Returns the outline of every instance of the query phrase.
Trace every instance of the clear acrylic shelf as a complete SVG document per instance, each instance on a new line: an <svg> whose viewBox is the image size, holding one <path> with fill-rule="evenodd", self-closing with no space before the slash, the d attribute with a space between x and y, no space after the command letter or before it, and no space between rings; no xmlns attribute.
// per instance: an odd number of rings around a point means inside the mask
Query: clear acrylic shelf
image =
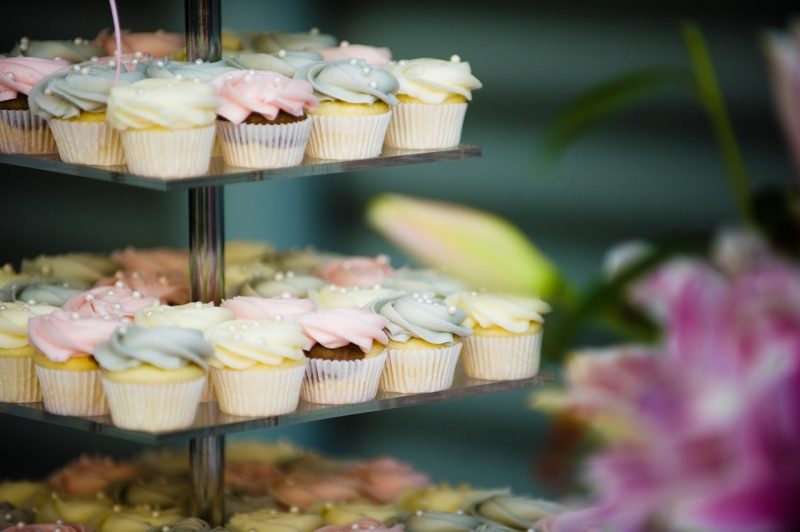
<svg viewBox="0 0 800 532"><path fill-rule="evenodd" d="M161 191L170 191L222 185L347 172L369 169L481 157L482 151L480 146L462 145L453 148L434 150L404 150L385 147L380 157L360 160L330 161L306 157L302 164L294 167L271 169L250 169L226 165L221 157L212 158L211 167L205 175L182 178L151 178L130 174L125 166L95 166L81 165L62 162L57 154L31 155L0 154L0 164L22 167L151 189Z"/></svg>
<svg viewBox="0 0 800 532"><path fill-rule="evenodd" d="M150 445L157 445L181 442L191 439L302 423L443 401L527 388L553 382L553 376L545 372L531 378L513 381L482 381L465 377L459 368L451 388L439 392L416 394L379 393L377 398L368 402L346 405L323 405L301 402L297 410L285 415L263 418L243 417L228 415L220 412L216 402L200 404L193 426L175 431L156 433L124 430L116 428L111 421L110 416L86 417L60 416L45 412L42 403L14 404L0 402L0 413L64 427Z"/></svg>

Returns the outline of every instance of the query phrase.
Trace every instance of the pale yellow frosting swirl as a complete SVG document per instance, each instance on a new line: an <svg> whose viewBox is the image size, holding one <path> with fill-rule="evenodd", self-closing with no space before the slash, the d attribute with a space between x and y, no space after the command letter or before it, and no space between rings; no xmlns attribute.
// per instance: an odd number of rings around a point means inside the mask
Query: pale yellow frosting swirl
<svg viewBox="0 0 800 532"><path fill-rule="evenodd" d="M58 308L50 305L42 304L28 304L21 302L10 302L6 303L0 303L0 349L14 349L23 347L28 345L28 322L30 318L43 315L49 314L58 310Z"/></svg>
<svg viewBox="0 0 800 532"><path fill-rule="evenodd" d="M482 87L481 82L472 74L469 63L460 61L456 55L449 61L427 58L404 60L392 64L389 70L397 79L399 84L398 94L408 95L429 104L440 104L453 95L459 95L468 100L472 100L472 91Z"/></svg>
<svg viewBox="0 0 800 532"><path fill-rule="evenodd" d="M514 333L525 333L532 323L544 323L543 313L549 312L550 308L546 303L538 299L518 296L506 296L481 292L459 292L446 298L446 303L466 311L468 315L463 325L473 328L477 326L484 328L498 327Z"/></svg>
<svg viewBox="0 0 800 532"><path fill-rule="evenodd" d="M276 367L285 364L302 364L306 360L302 349L308 344L299 324L289 322L266 320L236 320L216 325L205 332L206 340L214 346L215 354L210 363L212 367L244 370L259 364Z"/></svg>
<svg viewBox="0 0 800 532"><path fill-rule="evenodd" d="M183 305L174 306L160 305L138 312L135 317L135 323L140 326L149 327L179 327L205 331L210 327L226 321L235 319L234 314L226 308L216 307L211 303L204 303L194 302Z"/></svg>
<svg viewBox="0 0 800 532"><path fill-rule="evenodd" d="M109 94L106 118L110 125L116 130L141 129L159 127L173 130L209 126L215 123L218 102L214 85L200 81L152 78L139 81L128 85L115 87Z"/></svg>

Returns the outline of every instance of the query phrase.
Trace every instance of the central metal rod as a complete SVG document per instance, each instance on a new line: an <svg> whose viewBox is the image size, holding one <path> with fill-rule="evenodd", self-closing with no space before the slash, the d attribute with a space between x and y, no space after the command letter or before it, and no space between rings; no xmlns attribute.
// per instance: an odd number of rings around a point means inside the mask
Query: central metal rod
<svg viewBox="0 0 800 532"><path fill-rule="evenodd" d="M217 186L189 189L189 232L191 295L193 301L220 303L224 293L224 187ZM215 526L222 525L224 520L224 436L208 436L190 440L189 448L190 460L192 513ZM187 61L218 61L221 57L221 17L220 0L185 0L185 24Z"/></svg>

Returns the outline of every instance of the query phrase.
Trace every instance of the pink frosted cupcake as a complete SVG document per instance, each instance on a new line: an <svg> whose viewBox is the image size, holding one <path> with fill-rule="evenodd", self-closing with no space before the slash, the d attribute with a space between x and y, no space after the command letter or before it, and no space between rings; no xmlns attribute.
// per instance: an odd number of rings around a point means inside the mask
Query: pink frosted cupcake
<svg viewBox="0 0 800 532"><path fill-rule="evenodd" d="M141 473L140 469L135 465L123 462L116 462L108 457L90 457L84 455L54 472L48 478L48 482L57 493L79 496L93 496L106 490L110 485L126 482L137 478Z"/></svg>
<svg viewBox="0 0 800 532"><path fill-rule="evenodd" d="M391 458L386 457L357 463L346 470L347 475L360 481L362 493L371 500L384 504L393 502L405 491L421 488L430 484L429 476L415 470L409 465Z"/></svg>
<svg viewBox="0 0 800 532"><path fill-rule="evenodd" d="M338 47L323 48L313 49L312 51L319 53L322 57L324 61L329 61L345 59L363 59L368 65L381 66L387 65L392 60L392 54L389 48L385 47L376 47L367 45L351 44L347 41L341 41Z"/></svg>
<svg viewBox="0 0 800 532"><path fill-rule="evenodd" d="M10 58L0 58L0 152L5 153L39 154L56 152L55 142L46 122L32 113L28 104L28 96L34 85L46 77L68 66L68 61L43 59L28 57L12 57Z"/></svg>
<svg viewBox="0 0 800 532"><path fill-rule="evenodd" d="M284 319L295 321L304 315L315 311L317 306L309 299L301 299L289 297L268 298L239 296L222 302L221 306L231 311L239 320L249 320L272 319L277 320Z"/></svg>
<svg viewBox="0 0 800 532"><path fill-rule="evenodd" d="M109 258L119 265L125 271L153 272L157 273L180 272L189 273L189 252L184 249L175 249L163 247L142 249L130 247L114 251Z"/></svg>
<svg viewBox="0 0 800 532"><path fill-rule="evenodd" d="M98 281L97 286L115 287L119 289L127 289L139 293L143 296L150 298L155 298L165 305L182 305L190 302L190 287L188 278L182 272L171 272L163 274L152 271L119 271L113 276Z"/></svg>
<svg viewBox="0 0 800 532"><path fill-rule="evenodd" d="M293 166L301 164L311 130L311 122L306 115L306 111L316 109L319 103L309 82L288 78L276 72L250 70L228 72L213 79L212 83L216 88L220 104L217 112L219 116L218 131L224 159L227 164L245 167L263 167L268 168Z"/></svg>
<svg viewBox="0 0 800 532"><path fill-rule="evenodd" d="M309 340L306 351L309 361L301 397L308 402L331 404L347 404L368 401L375 397L386 358L384 346L389 340L384 330L388 322L382 317L370 311L352 307L342 307L303 315L298 320Z"/></svg>
<svg viewBox="0 0 800 532"><path fill-rule="evenodd" d="M352 257L330 260L316 269L315 275L329 283L341 287L374 286L382 283L394 275L394 271L389 262L389 258L383 254L375 258L365 257Z"/></svg>
<svg viewBox="0 0 800 532"><path fill-rule="evenodd" d="M183 35L160 30L155 32L136 32L122 31L120 36L123 54L139 52L157 58L170 57L179 53L185 47L185 40ZM95 37L95 44L105 49L109 56L113 56L116 51L116 44L115 33L105 28Z"/></svg>
<svg viewBox="0 0 800 532"><path fill-rule="evenodd" d="M82 317L101 318L124 319L132 320L137 312L153 307L158 304L158 298L145 296L140 292L128 288L116 287L98 287L82 293L68 300L63 306L63 311L76 312Z"/></svg>
<svg viewBox="0 0 800 532"><path fill-rule="evenodd" d="M324 503L352 502L360 498L360 493L357 481L348 477L334 474L326 475L301 472L286 475L275 479L271 484L271 493L279 502L287 507L294 507L301 510L305 510L313 506Z"/></svg>
<svg viewBox="0 0 800 532"><path fill-rule="evenodd" d="M48 315L34 318L29 321L28 332L30 343L38 350L34 355L35 369L41 386L45 409L49 412L61 415L94 416L108 413L108 406L102 386L100 369L91 354L98 344L107 340L118 326L124 323L120 320L83 317L76 312L59 311Z"/></svg>

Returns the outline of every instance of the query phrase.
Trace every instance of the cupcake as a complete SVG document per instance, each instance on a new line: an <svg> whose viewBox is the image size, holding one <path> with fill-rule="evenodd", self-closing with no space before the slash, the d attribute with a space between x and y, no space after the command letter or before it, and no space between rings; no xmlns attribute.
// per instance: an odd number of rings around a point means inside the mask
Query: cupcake
<svg viewBox="0 0 800 532"><path fill-rule="evenodd" d="M311 129L311 120L306 116L306 112L316 109L319 103L309 82L288 78L276 72L251 70L238 70L216 77L212 82L216 88L220 104L217 110L219 116L218 127L223 156L227 164L235 166L271 168L293 166L301 164Z"/></svg>
<svg viewBox="0 0 800 532"><path fill-rule="evenodd" d="M469 63L461 61L459 57L454 55L450 61L426 58L398 61L388 69L397 78L399 85L397 95L399 102L394 111L386 138L387 146L408 149L437 149L453 147L459 145L464 118L473 91L482 87L480 81L472 75Z"/></svg>
<svg viewBox="0 0 800 532"><path fill-rule="evenodd" d="M120 37L123 54L139 52L154 57L169 57L178 55L183 49L185 40L183 34L165 32L161 30L154 32L138 32L122 31ZM103 48L108 55L115 55L117 47L115 33L105 28L96 37L94 43Z"/></svg>
<svg viewBox="0 0 800 532"><path fill-rule="evenodd" d="M36 402L41 401L41 392L34 368L33 357L36 349L29 344L28 337L28 323L31 318L56 312L57 308L49 305L41 304L30 304L19 302L0 303L0 402L21 403Z"/></svg>
<svg viewBox="0 0 800 532"><path fill-rule="evenodd" d="M294 51L302 51L311 49L335 46L336 42L336 38L331 35L321 33L318 28L313 28L308 32L296 32L292 33L284 32L262 32L255 35L251 38L249 43L253 50L266 53L277 52L281 50Z"/></svg>
<svg viewBox="0 0 800 532"><path fill-rule="evenodd" d="M388 325L386 319L372 312L354 307L343 307L301 315L298 320L309 342L305 352L309 360L301 395L304 400L315 403L332 404L349 404L372 400L376 396L381 374L386 360L384 345L389 341L383 329Z"/></svg>
<svg viewBox="0 0 800 532"><path fill-rule="evenodd" d="M211 377L218 398L220 410L225 413L242 416L274 416L294 411L298 403L306 362L302 349L307 343L299 324L282 321L257 320L236 320L217 325L209 329L205 335L214 348L215 353L211 363Z"/></svg>
<svg viewBox="0 0 800 532"><path fill-rule="evenodd" d="M452 487L446 484L414 490L405 493L396 501L396 505L402 510L411 512L426 511L451 512L464 512L493 497L510 495L510 489L493 489L487 490L475 489L467 485Z"/></svg>
<svg viewBox="0 0 800 532"><path fill-rule="evenodd" d="M227 65L224 61L206 62L200 59L188 62L184 61L174 61L157 59L150 61L147 65L145 72L147 78L160 78L176 80L198 80L204 82L209 82L216 77L228 73L236 71L236 69Z"/></svg>
<svg viewBox="0 0 800 532"><path fill-rule="evenodd" d="M23 282L31 279L28 275L16 272L11 264L7 263L0 268L0 288L3 288L11 284ZM6 299L0 299L1 301Z"/></svg>
<svg viewBox="0 0 800 532"><path fill-rule="evenodd" d="M236 532L226 526L211 527L209 524L202 520L197 518L191 517L176 522L170 525L164 526L156 526L148 528L145 532Z"/></svg>
<svg viewBox="0 0 800 532"><path fill-rule="evenodd" d="M185 177L203 174L208 170L215 134L215 113L218 103L213 85L204 82L187 80L146 79L130 84L113 88L109 94L106 115L107 120L114 129L119 131L129 170L136 174L151 177Z"/></svg>
<svg viewBox="0 0 800 532"><path fill-rule="evenodd" d="M296 321L301 317L317 310L315 305L310 299L285 298L281 297L275 298L247 297L239 296L222 302L221 306L231 311L235 316L239 320L284 319L292 321Z"/></svg>
<svg viewBox="0 0 800 532"><path fill-rule="evenodd" d="M282 49L272 53L244 52L230 56L225 59L226 64L238 69L276 72L284 76L293 77L298 68L323 60L322 56L318 53L314 51L294 51Z"/></svg>
<svg viewBox="0 0 800 532"><path fill-rule="evenodd" d="M174 306L161 305L138 312L135 317L136 325L144 327L177 327L193 329L204 332L213 326L230 320L234 320L235 316L230 310L220 307L215 307L213 303L192 302L184 305Z"/></svg>
<svg viewBox="0 0 800 532"><path fill-rule="evenodd" d="M307 247L303 249L292 249L280 252L277 256L277 264L281 270L294 272L301 275L310 274L318 267L331 260L342 257L340 255L329 252L321 252L316 250L312 247Z"/></svg>
<svg viewBox="0 0 800 532"><path fill-rule="evenodd" d="M387 347L387 364L381 379L381 391L408 393L423 393L443 390L451 387L462 344L461 338L468 336L471 332L469 328L460 325L466 317L466 312L453 306L449 307L429 293L414 293L376 301L371 306L374 311L387 318L390 341Z"/></svg>
<svg viewBox="0 0 800 532"><path fill-rule="evenodd" d="M283 297L289 297L306 298L312 292L323 287L326 283L315 276L307 275L297 275L291 271L275 273L273 277L263 277L250 280L242 285L239 292L243 296L252 296L269 298L278 296Z"/></svg>
<svg viewBox="0 0 800 532"><path fill-rule="evenodd" d="M348 503L358 500L359 496L358 483L353 479L336 474L292 473L275 479L272 483L271 490L274 497L282 504L287 507L304 510L316 507L326 503Z"/></svg>
<svg viewBox="0 0 800 532"><path fill-rule="evenodd" d="M149 507L123 508L115 507L113 513L102 523L97 532L148 532L152 527L162 532L165 526L169 531L169 526L186 518L179 509L174 508L155 510Z"/></svg>
<svg viewBox="0 0 800 532"><path fill-rule="evenodd" d="M367 530L375 532L402 532L406 529L402 524L398 524L391 527L386 526L383 522L374 519L364 518L348 524L329 525L322 528L317 529L317 532L349 532L355 530Z"/></svg>
<svg viewBox="0 0 800 532"><path fill-rule="evenodd" d="M171 272L163 274L147 270L142 272L136 271L119 271L113 276L98 281L97 287L114 287L118 289L125 289L136 292L147 298L154 298L164 305L180 305L187 304L190 300L190 291L189 278L182 272Z"/></svg>
<svg viewBox="0 0 800 532"><path fill-rule="evenodd" d="M442 273L430 270L410 269L401 269L395 271L394 275L383 283L386 287L411 292L430 292L440 297L445 297L457 292L467 290L468 287L461 282L450 277Z"/></svg>
<svg viewBox="0 0 800 532"><path fill-rule="evenodd" d="M122 165L125 161L118 133L111 128L106 121L106 108L108 95L113 87L128 84L145 78L143 69L123 70L117 79L116 75L115 60L102 64L92 62L75 65L70 69L64 69L48 77L36 85L29 94L30 111L40 118L46 120L55 139L59 154L63 162L96 165Z"/></svg>
<svg viewBox="0 0 800 532"><path fill-rule="evenodd" d="M312 532L323 525L323 519L316 515L302 514L295 512L286 513L277 511L273 509L265 509L254 512L234 515L228 525L236 531L257 532L275 532L279 531L296 532Z"/></svg>
<svg viewBox="0 0 800 532"><path fill-rule="evenodd" d="M307 151L308 156L324 159L360 159L376 157L380 154L391 117L391 107L398 103L394 94L398 88L397 80L385 70L367 65L365 61L358 59L316 63L299 68L295 74L295 78L310 82L320 100L320 107L310 114L315 118Z"/></svg>
<svg viewBox="0 0 800 532"><path fill-rule="evenodd" d="M15 526L4 529L0 532L91 532L95 529L80 524L59 522L53 523L43 523L31 524L19 523Z"/></svg>
<svg viewBox="0 0 800 532"><path fill-rule="evenodd" d="M21 271L34 277L68 283L72 288L84 288L92 286L101 279L114 273L118 267L104 255L88 253L67 253L58 255L41 255L33 259L23 259L21 267Z"/></svg>
<svg viewBox="0 0 800 532"><path fill-rule="evenodd" d="M254 279L273 276L275 272L275 268L271 265L260 261L238 262L225 260L225 296L229 298L238 295L243 285Z"/></svg>
<svg viewBox="0 0 800 532"><path fill-rule="evenodd" d="M128 288L116 287L98 287L79 294L67 301L63 306L63 311L76 312L82 317L124 319L132 320L137 312L159 305L157 298L145 296L140 292Z"/></svg>
<svg viewBox="0 0 800 532"><path fill-rule="evenodd" d="M115 425L120 428L155 432L179 429L192 424L205 384L207 363L214 351L199 331L177 328L146 328L134 326L125 326L115 330L109 341L96 346L93 354L103 370L102 383L107 395L112 419Z"/></svg>
<svg viewBox="0 0 800 532"><path fill-rule="evenodd" d="M98 344L107 340L115 329L123 323L119 320L82 317L76 312L60 311L33 318L28 323L29 342L35 347L34 362L37 376L41 386L45 410L58 415L93 416L107 414L108 407L101 383L101 372L92 354Z"/></svg>
<svg viewBox="0 0 800 532"><path fill-rule="evenodd" d="M176 272L188 275L189 269L189 255L188 250L163 247L139 249L130 246L113 252L109 259L124 271L129 272L151 272L161 274L166 274Z"/></svg>
<svg viewBox="0 0 800 532"><path fill-rule="evenodd" d="M48 482L57 493L78 496L93 496L101 492L106 492L110 486L132 480L140 475L140 469L135 465L124 462L116 462L109 457L90 457L84 455L52 473L48 478Z"/></svg>
<svg viewBox="0 0 800 532"><path fill-rule="evenodd" d="M61 283L54 280L45 280L29 279L18 282L13 282L4 286L0 291L0 301L19 301L30 304L45 304L60 307L68 300L81 292L80 290L73 288L67 283Z"/></svg>
<svg viewBox="0 0 800 532"><path fill-rule="evenodd" d="M527 530L533 528L535 523L549 516L563 511L564 507L558 504L544 500L525 497L506 495L498 495L476 505L471 513L482 519L516 530Z"/></svg>
<svg viewBox="0 0 800 532"><path fill-rule="evenodd" d="M31 40L24 36L8 55L9 57L20 56L30 57L53 60L62 60L71 63L79 63L106 55L103 49L90 41L79 37L69 40Z"/></svg>
<svg viewBox="0 0 800 532"><path fill-rule="evenodd" d="M225 263L269 262L274 257L275 249L267 243L262 242L238 240L225 243Z"/></svg>
<svg viewBox="0 0 800 532"><path fill-rule="evenodd" d="M365 257L350 257L330 260L316 269L315 274L326 282L342 287L366 286L371 287L382 283L392 277L395 273L390 264L389 258L385 255L380 255L375 258Z"/></svg>
<svg viewBox="0 0 800 532"><path fill-rule="evenodd" d="M391 458L380 458L357 463L347 468L346 473L347 475L360 481L362 494L371 500L381 503L390 503L394 501L403 493L409 490L421 488L428 485L430 481L427 475L417 471L407 464Z"/></svg>
<svg viewBox="0 0 800 532"><path fill-rule="evenodd" d="M315 302L319 308L323 309L354 306L361 308L368 308L371 304L377 300L404 294L405 292L401 290L391 289L378 284L371 287L346 287L334 285L326 285L316 290L312 290L308 297Z"/></svg>
<svg viewBox="0 0 800 532"><path fill-rule="evenodd" d="M347 41L341 41L338 47L319 48L312 51L322 55L322 60L327 61L358 59L364 60L367 64L375 66L384 66L390 62L392 58L391 50L386 47L378 47L356 44L351 44Z"/></svg>
<svg viewBox="0 0 800 532"><path fill-rule="evenodd" d="M7 502L18 508L36 508L41 506L47 502L51 495L51 490L47 483L43 482L22 481L0 481L0 501Z"/></svg>
<svg viewBox="0 0 800 532"><path fill-rule="evenodd" d="M91 530L105 520L113 511L114 502L103 493L99 492L90 496L79 496L61 495L57 493L52 493L50 499L38 511L36 520L41 523L54 522L68 522L87 526Z"/></svg>
<svg viewBox="0 0 800 532"><path fill-rule="evenodd" d="M155 478L141 478L129 484L124 491L123 502L130 506L147 506L155 508L178 508L184 511L188 511L190 494L187 479L183 477L169 478L160 476Z"/></svg>
<svg viewBox="0 0 800 532"><path fill-rule="evenodd" d="M0 153L42 154L56 152L55 143L45 121L33 114L29 106L28 96L33 86L46 77L68 66L67 61L22 57L0 58Z"/></svg>
<svg viewBox="0 0 800 532"><path fill-rule="evenodd" d="M369 504L362 502L353 502L335 505L327 504L321 509L321 514L327 525L347 525L365 520L372 521L374 525L380 523L381 527L385 523L397 521L401 512L391 504L382 505Z"/></svg>
<svg viewBox="0 0 800 532"><path fill-rule="evenodd" d="M405 532L439 532L443 531L452 532L472 532L480 530L482 523L478 518L464 514L435 511L423 511L419 510L407 516L404 522Z"/></svg>
<svg viewBox="0 0 800 532"><path fill-rule="evenodd" d="M537 374L539 367L543 319L542 314L549 311L549 305L537 299L473 292L460 292L447 297L447 304L463 309L467 314L465 325L473 329L473 335L465 341L463 361L466 375L473 378L491 380L511 380L528 378Z"/></svg>

